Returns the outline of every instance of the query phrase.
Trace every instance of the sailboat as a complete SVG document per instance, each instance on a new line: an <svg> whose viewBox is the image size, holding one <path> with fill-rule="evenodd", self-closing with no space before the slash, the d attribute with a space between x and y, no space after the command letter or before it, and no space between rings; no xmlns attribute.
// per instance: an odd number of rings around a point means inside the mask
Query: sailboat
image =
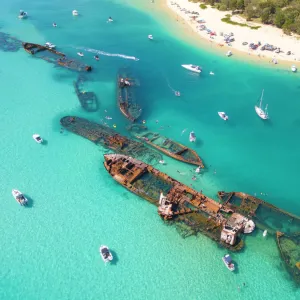
<svg viewBox="0 0 300 300"><path fill-rule="evenodd" d="M267 110L268 106L267 104L264 111L262 108L262 103L264 91L263 89L262 94L260 100L259 106L255 106L255 110L257 114L260 118L265 120L268 119L268 112Z"/></svg>

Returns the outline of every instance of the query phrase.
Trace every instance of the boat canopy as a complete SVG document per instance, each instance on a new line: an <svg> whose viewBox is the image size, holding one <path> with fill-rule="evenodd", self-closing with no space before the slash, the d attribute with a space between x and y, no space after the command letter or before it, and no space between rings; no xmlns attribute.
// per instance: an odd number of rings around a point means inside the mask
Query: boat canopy
<svg viewBox="0 0 300 300"><path fill-rule="evenodd" d="M232 261L231 257L229 256L231 255L227 255L223 257L225 258L224 259L227 264L230 264Z"/></svg>

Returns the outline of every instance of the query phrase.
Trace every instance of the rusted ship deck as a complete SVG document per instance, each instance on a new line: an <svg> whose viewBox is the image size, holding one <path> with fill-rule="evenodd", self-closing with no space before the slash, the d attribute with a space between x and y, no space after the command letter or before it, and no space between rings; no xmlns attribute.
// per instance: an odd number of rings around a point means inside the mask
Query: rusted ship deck
<svg viewBox="0 0 300 300"><path fill-rule="evenodd" d="M143 142L151 146L169 156L180 161L199 166L204 169L204 165L198 154L193 150L179 143L157 133L152 132L147 130L147 127L142 125L135 124L128 127L129 131L138 139Z"/></svg>
<svg viewBox="0 0 300 300"><path fill-rule="evenodd" d="M34 56L42 59L54 64L73 70L81 72L82 71L91 71L93 67L86 65L85 65L80 62L73 59L68 59L64 53L49 48L38 44L30 43L24 42L26 43L22 43L24 50L28 53Z"/></svg>
<svg viewBox="0 0 300 300"><path fill-rule="evenodd" d="M255 226L252 221L240 214L234 212L228 213L227 207L185 185L145 163L131 157L119 154L108 154L104 156L105 160L104 165L107 170L114 179L130 191L146 199L152 203L158 206L158 212L161 217L166 220L172 220L176 222L183 222L191 228L196 233L201 232L223 245L235 251L240 250L243 246L243 241L238 237L242 233L251 233Z"/></svg>
<svg viewBox="0 0 300 300"><path fill-rule="evenodd" d="M137 120L141 115L142 111L141 107L137 103L135 97L135 93L134 89L135 89L137 85L137 81L130 74L128 68L123 68L119 70L117 78L117 102L120 110L123 115L128 119L133 122Z"/></svg>
<svg viewBox="0 0 300 300"><path fill-rule="evenodd" d="M99 145L117 152L138 157L150 163L157 163L161 159L161 155L154 150L147 147L141 143L130 139L117 133L116 131L106 126L87 120L83 118L72 116L65 116L60 121L61 125L68 130L85 138Z"/></svg>
<svg viewBox="0 0 300 300"><path fill-rule="evenodd" d="M77 77L79 78L75 81L73 83L76 94L83 109L84 108L86 111L91 112L96 112L98 109L98 100L96 94L93 92L87 91L89 92L83 91L81 89L80 84L84 83L83 82L83 80L81 77Z"/></svg>
<svg viewBox="0 0 300 300"><path fill-rule="evenodd" d="M253 219L257 227L263 230L267 230L269 234L276 235L277 244L283 259L286 264L287 269L297 283L300 283L300 218L297 216L283 210L269 203L248 194L239 192L226 192L222 191L218 192L218 196L222 202L227 208L245 215Z"/></svg>

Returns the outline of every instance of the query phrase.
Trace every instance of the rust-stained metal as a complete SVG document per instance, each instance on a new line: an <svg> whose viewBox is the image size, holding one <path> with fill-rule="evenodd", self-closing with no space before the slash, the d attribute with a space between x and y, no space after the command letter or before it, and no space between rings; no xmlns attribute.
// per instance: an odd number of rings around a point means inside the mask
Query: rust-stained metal
<svg viewBox="0 0 300 300"><path fill-rule="evenodd" d="M123 68L119 70L117 78L117 102L120 110L123 115L128 119L133 122L137 120L140 116L142 112L141 107L137 103L135 97L135 89L137 85L137 81L130 74L128 68Z"/></svg>
<svg viewBox="0 0 300 300"><path fill-rule="evenodd" d="M252 221L237 213L230 214L224 213L227 207L184 184L174 179L150 165L131 157L119 154L106 154L104 165L111 176L119 183L132 192L144 198L158 207L158 212L161 217L166 220L171 220L175 222L183 222L188 226L196 233L201 232L228 248L235 251L240 250L243 246L243 240L239 238L240 233L248 231L250 233L248 226Z"/></svg>
<svg viewBox="0 0 300 300"><path fill-rule="evenodd" d="M88 72L92 70L92 66L85 65L73 59L68 59L64 53L55 50L48 47L37 44L24 42L25 43L22 43L24 50L28 53L34 56L42 59L47 61L51 63L57 64L61 66L72 70L79 71L88 71Z"/></svg>
<svg viewBox="0 0 300 300"><path fill-rule="evenodd" d="M154 150L147 147L141 143L128 138L119 134L114 130L106 126L87 120L83 118L72 116L65 116L60 121L62 126L68 130L104 147L112 150L116 152L122 153L133 156L138 157L150 163L157 163L161 159L161 155Z"/></svg>

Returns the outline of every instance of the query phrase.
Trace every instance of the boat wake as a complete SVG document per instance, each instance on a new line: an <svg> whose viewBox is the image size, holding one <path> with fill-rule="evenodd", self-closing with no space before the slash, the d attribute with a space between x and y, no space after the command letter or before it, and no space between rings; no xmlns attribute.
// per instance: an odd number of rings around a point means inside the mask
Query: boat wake
<svg viewBox="0 0 300 300"><path fill-rule="evenodd" d="M82 50L96 54L106 56L115 57L119 57L125 59L133 60L135 61L139 61L139 59L133 56L130 56L122 54L118 54L110 53L95 49L90 48L78 47L76 49Z"/></svg>

